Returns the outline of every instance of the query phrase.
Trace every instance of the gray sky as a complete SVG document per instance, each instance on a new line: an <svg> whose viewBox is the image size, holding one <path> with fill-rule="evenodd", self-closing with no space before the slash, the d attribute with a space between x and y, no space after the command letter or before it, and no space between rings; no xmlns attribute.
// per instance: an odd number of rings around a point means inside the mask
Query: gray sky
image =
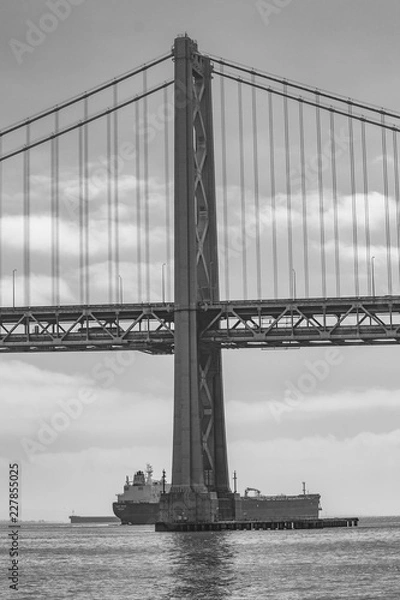
<svg viewBox="0 0 400 600"><path fill-rule="evenodd" d="M71 13L31 51L23 54L19 63L10 45L11 40L25 41L30 21L37 25L49 9L45 2L12 0L0 4L0 69L2 88L0 127L4 127L167 52L177 34L186 32L198 41L201 50L344 95L394 109L400 105L398 71L400 7L396 1L349 0L299 0L283 3L228 0L137 2L121 0L84 0L71 8ZM304 479L310 491L321 492L325 514L397 514L400 491L399 476L400 450L398 348L342 349L331 365L325 350L277 351L247 351L223 354L230 469L238 471L239 487L256 486L266 493L298 493ZM43 355L2 355L0 363L0 465L2 481L6 481L8 463L22 458L22 517L65 520L73 508L77 514L108 514L115 494L122 491L124 477L151 461L158 476L164 467L170 473L172 442L172 358L137 354L126 356L80 354L57 356ZM90 389L92 401L46 447L38 448L27 460L26 440L38 440L38 434L62 408L77 406ZM302 382L317 368L321 374L310 392L301 392ZM6 486L2 486L1 517L6 518Z"/></svg>

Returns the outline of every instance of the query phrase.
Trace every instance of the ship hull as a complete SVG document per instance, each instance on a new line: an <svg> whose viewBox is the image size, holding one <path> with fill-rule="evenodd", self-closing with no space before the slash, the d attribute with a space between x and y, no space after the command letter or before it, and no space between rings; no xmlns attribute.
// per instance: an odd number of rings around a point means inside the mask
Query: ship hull
<svg viewBox="0 0 400 600"><path fill-rule="evenodd" d="M304 519L316 519L319 517L320 503L320 494L308 494L296 496L251 498L247 497L241 498L241 517L245 520L267 520L274 521Z"/></svg>
<svg viewBox="0 0 400 600"><path fill-rule="evenodd" d="M275 521L303 519L317 519L319 516L319 510L320 494L308 494L299 496L269 497L254 497L256 498L243 497L235 503L237 512L236 519L252 521L263 520ZM122 524L154 524L157 520L159 508L159 503L137 503L131 502L121 503L115 502L113 505L114 514L120 519Z"/></svg>
<svg viewBox="0 0 400 600"><path fill-rule="evenodd" d="M91 523L98 524L107 523L105 524L112 523L118 523L117 518L112 516L85 516L71 515L69 518L71 524L80 524Z"/></svg>
<svg viewBox="0 0 400 600"><path fill-rule="evenodd" d="M147 524L154 524L157 519L159 508L159 503L154 503L138 502L140 503L128 502L125 503L113 502L113 511L116 517L120 519L122 524L140 525Z"/></svg>

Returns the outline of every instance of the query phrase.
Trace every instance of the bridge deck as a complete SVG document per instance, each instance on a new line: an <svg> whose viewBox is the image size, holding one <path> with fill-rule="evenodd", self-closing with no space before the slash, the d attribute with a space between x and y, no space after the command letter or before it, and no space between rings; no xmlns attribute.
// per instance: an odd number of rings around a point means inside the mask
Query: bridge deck
<svg viewBox="0 0 400 600"><path fill-rule="evenodd" d="M322 299L318 298L305 299L219 302L214 304L200 304L192 309L198 312L200 342L226 349L238 348L309 347L333 345L365 345L398 344L400 340L400 296L389 296L377 297L359 297ZM179 308L172 303L75 306L8 307L0 309L0 351L7 352L92 351L135 350L155 354L172 354L174 350L174 317Z"/></svg>

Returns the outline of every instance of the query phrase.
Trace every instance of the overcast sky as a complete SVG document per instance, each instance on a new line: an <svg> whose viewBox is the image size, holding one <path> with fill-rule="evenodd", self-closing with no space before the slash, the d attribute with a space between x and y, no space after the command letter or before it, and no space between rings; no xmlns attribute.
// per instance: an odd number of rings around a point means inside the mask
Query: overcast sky
<svg viewBox="0 0 400 600"><path fill-rule="evenodd" d="M2 84L0 129L169 51L177 34L186 32L198 41L201 50L347 96L396 110L400 105L400 89L398 69L400 8L396 0L378 3L373 0L305 0L257 2L245 0L174 0L170 2L117 0L71 0L70 14L29 51L22 50L28 32L49 12L48 2L12 0L0 3L0 72ZM249 486L260 488L264 493L300 493L303 480L310 491L322 493L323 514L336 515L398 514L400 494L400 384L398 375L399 349L390 347L339 350L334 356L325 350L227 352L223 356L230 471L237 470L240 491ZM164 467L170 474L172 446L173 358L136 354L84 354L0 356L0 464L2 481L6 484L8 463L22 459L22 518L66 520L73 509L78 514L109 514L116 493L121 492L125 476L151 462L158 477ZM45 445L32 446L58 412L68 410L75 411L64 429ZM1 487L0 518L7 518L7 488ZM315 378L310 392L301 391L302 384L311 376ZM151 190L155 206L161 193L153 180ZM74 298L74 289L64 288L66 299ZM38 290L47 290L43 277L37 284ZM128 180L122 201L132 191ZM4 219L14 215L11 206ZM45 262L43 247L38 254Z"/></svg>

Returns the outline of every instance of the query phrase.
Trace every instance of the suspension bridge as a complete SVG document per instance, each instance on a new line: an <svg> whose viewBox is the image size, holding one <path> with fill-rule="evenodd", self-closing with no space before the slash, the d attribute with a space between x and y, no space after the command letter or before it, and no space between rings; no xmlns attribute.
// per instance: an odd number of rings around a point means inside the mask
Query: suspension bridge
<svg viewBox="0 0 400 600"><path fill-rule="evenodd" d="M351 99L200 52L196 43L185 35L176 38L171 52L99 86L0 131L0 352L140 351L152 354L174 354L175 373L172 489L161 501L160 519L168 525L184 517L193 522L227 520L235 517L235 500L229 485L225 428L221 351L227 349L399 344L400 338L400 189L398 144L400 113Z"/></svg>

